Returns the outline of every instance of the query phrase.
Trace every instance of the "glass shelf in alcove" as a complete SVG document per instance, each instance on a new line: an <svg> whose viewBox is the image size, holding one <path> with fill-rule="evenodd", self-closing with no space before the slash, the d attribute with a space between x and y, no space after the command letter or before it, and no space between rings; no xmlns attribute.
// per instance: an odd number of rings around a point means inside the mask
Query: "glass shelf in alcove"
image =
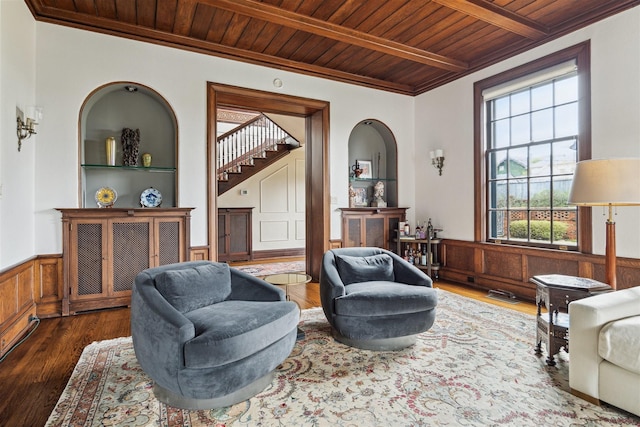
<svg viewBox="0 0 640 427"><path fill-rule="evenodd" d="M361 178L351 177L349 178L350 182L376 182L380 181L387 182L394 182L397 180L394 178Z"/></svg>
<svg viewBox="0 0 640 427"><path fill-rule="evenodd" d="M173 167L163 167L151 166L147 167L143 166L135 166L115 165L93 164L81 164L82 168L93 169L109 169L132 170L138 171L161 172L175 172L177 168Z"/></svg>

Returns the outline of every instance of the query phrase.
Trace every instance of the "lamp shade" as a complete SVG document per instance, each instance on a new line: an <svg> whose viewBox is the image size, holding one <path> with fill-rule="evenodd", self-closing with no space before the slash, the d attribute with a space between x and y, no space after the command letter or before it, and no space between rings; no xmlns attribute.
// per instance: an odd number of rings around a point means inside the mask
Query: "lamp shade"
<svg viewBox="0 0 640 427"><path fill-rule="evenodd" d="M568 202L575 205L593 206L624 205L640 205L640 158L619 158L615 159L600 159L577 162Z"/></svg>

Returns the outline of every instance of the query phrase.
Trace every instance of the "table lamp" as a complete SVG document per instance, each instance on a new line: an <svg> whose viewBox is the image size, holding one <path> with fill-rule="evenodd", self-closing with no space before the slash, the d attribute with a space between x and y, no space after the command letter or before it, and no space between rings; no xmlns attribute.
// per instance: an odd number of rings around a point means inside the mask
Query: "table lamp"
<svg viewBox="0 0 640 427"><path fill-rule="evenodd" d="M608 218L606 224L605 271L607 283L616 290L616 258L615 225L613 218L613 206L621 206L640 205L640 158L619 158L615 159L608 159L586 160L577 163L569 196L568 203L583 206L608 206Z"/></svg>

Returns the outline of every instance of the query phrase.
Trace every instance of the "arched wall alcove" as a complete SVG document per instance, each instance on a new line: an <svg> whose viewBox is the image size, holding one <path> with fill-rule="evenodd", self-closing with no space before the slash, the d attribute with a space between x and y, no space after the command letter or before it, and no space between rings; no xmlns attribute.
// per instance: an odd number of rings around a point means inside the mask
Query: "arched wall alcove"
<svg viewBox="0 0 640 427"><path fill-rule="evenodd" d="M140 195L146 189L152 187L162 194L162 207L178 207L177 187L177 157L178 139L176 115L166 100L156 91L139 83L129 82L113 82L97 88L87 96L80 110L79 127L80 193L79 197L80 207L96 207L95 196L96 191L103 187L113 188L117 193L117 199L114 206L123 208L140 207ZM140 143L138 149L137 164L132 166L123 164L121 137L123 128L140 129ZM116 141L116 158L115 165L107 165L105 142L108 137L114 137ZM151 165L147 167L143 166L141 155L148 152L151 156Z"/></svg>
<svg viewBox="0 0 640 427"><path fill-rule="evenodd" d="M383 122L373 119L366 119L355 125L349 137L348 148L348 156L350 172L350 183L353 188L366 188L368 204L369 206L373 193L373 187L379 180L385 184L384 198L388 207L398 207L397 158L397 147L396 140L392 132ZM357 161L371 162L371 178L356 178L353 174L353 167Z"/></svg>

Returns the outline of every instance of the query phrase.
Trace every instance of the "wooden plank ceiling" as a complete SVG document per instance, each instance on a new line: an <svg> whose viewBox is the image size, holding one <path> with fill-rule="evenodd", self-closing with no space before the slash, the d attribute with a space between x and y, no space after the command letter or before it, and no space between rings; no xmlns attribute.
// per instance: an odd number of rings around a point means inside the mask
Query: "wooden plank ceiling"
<svg viewBox="0 0 640 427"><path fill-rule="evenodd" d="M69 26L198 52L403 94L416 95L607 17L640 4L639 0L293 0L25 0L35 18L40 21Z"/></svg>

